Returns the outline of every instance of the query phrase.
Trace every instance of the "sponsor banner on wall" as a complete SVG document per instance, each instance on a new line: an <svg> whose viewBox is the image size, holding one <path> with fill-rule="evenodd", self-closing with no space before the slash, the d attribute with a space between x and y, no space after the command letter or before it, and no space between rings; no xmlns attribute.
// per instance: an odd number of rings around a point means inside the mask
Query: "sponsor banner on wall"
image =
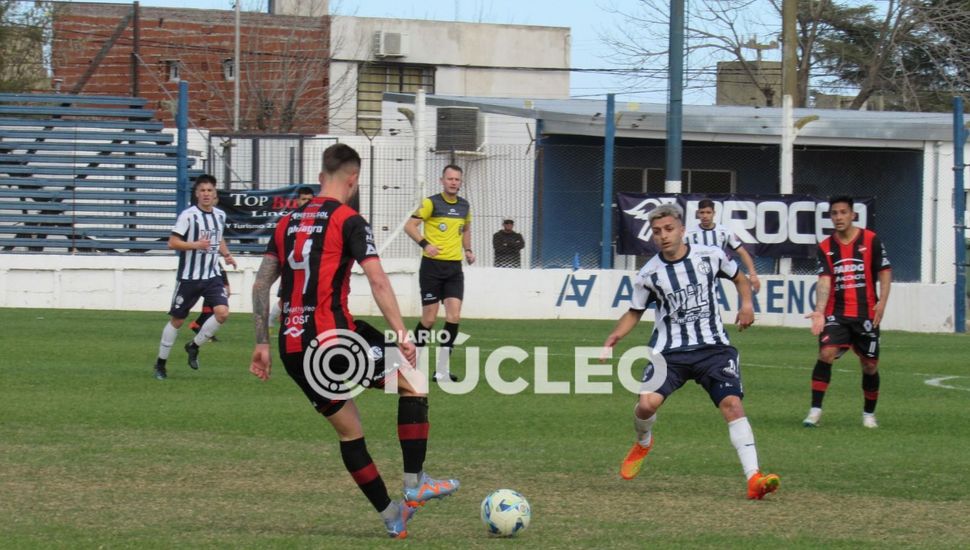
<svg viewBox="0 0 970 550"><path fill-rule="evenodd" d="M227 213L225 237L251 237L270 236L279 219L297 207L298 191L301 187L311 187L315 196L319 191L319 185L295 185L266 190L242 190L218 191L218 207Z"/></svg>
<svg viewBox="0 0 970 550"><path fill-rule="evenodd" d="M660 205L676 202L684 209L687 228L697 224L696 216L697 206L702 199L711 199L715 205L715 222L734 232L752 256L771 257L815 258L817 243L833 232L833 226L828 214L829 205L827 199L808 195L693 194L659 194L617 193L617 205L619 217L617 253L651 256L657 253L657 247L653 243L647 217L650 211ZM872 197L854 198L855 224L860 227L870 227L874 220L874 201Z"/></svg>

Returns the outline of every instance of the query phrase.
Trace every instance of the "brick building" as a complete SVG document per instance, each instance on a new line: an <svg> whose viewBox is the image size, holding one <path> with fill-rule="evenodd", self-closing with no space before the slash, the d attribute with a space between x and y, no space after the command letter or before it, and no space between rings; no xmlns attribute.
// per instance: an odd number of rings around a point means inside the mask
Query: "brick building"
<svg viewBox="0 0 970 550"><path fill-rule="evenodd" d="M241 19L241 69L237 75L234 53L235 14L231 11L140 7L136 12L128 5L74 3L64 5L55 19L52 58L53 78L62 80L61 91L73 91L106 43L111 45L79 92L87 94L130 95L134 92L150 101L166 124L173 125L179 80L190 82L190 125L215 131L233 130L234 79L239 77L240 127L241 132L318 134L328 132L330 17L301 17L244 12ZM132 68L137 64L137 81Z"/></svg>

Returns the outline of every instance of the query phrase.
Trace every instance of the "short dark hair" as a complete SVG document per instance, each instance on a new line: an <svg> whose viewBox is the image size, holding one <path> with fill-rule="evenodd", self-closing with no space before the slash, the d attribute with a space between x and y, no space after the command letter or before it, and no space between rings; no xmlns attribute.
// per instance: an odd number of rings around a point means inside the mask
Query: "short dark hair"
<svg viewBox="0 0 970 550"><path fill-rule="evenodd" d="M833 195L828 198L829 210L835 203L844 203L848 204L849 208L852 209L854 205L854 201L852 197L848 195Z"/></svg>
<svg viewBox="0 0 970 550"><path fill-rule="evenodd" d="M312 188L308 186L302 186L298 188L297 193L299 195L310 194L314 194L314 192Z"/></svg>
<svg viewBox="0 0 970 550"><path fill-rule="evenodd" d="M514 221L511 219L504 219L503 222L503 224L514 224Z"/></svg>
<svg viewBox="0 0 970 550"><path fill-rule="evenodd" d="M324 152L323 159L323 164L324 172L330 175L334 174L349 165L359 169L361 164L361 159L358 153L353 148L346 144L342 143L338 143L328 147Z"/></svg>
<svg viewBox="0 0 970 550"><path fill-rule="evenodd" d="M442 176L450 169L456 171L460 173L463 173L463 169L460 167L454 164L447 164L442 171Z"/></svg>
<svg viewBox="0 0 970 550"><path fill-rule="evenodd" d="M214 187L217 185L217 181L215 177L209 174L203 174L198 176L193 184L192 192L195 192L200 184L208 183L213 185Z"/></svg>
<svg viewBox="0 0 970 550"><path fill-rule="evenodd" d="M709 208L713 210L715 209L715 206L713 201L709 199L702 199L698 204L698 209Z"/></svg>

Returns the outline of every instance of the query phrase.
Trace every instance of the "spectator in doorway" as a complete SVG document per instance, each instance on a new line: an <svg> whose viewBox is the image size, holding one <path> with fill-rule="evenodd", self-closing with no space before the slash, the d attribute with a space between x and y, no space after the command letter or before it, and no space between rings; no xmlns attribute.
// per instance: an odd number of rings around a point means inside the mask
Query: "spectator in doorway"
<svg viewBox="0 0 970 550"><path fill-rule="evenodd" d="M511 218L503 220L503 227L493 235L494 263L494 267L511 268L517 268L521 267L521 261L520 252L525 246L523 236L513 230L514 222Z"/></svg>

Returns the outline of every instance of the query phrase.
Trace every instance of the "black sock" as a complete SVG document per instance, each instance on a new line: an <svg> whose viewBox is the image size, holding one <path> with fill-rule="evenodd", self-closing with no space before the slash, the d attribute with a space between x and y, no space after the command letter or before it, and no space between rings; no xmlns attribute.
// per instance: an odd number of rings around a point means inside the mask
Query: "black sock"
<svg viewBox="0 0 970 550"><path fill-rule="evenodd" d="M811 406L815 408L821 408L823 399L831 379L831 374L832 364L818 360L813 370L812 377L812 402Z"/></svg>
<svg viewBox="0 0 970 550"><path fill-rule="evenodd" d="M167 362L167 359L157 358L156 362L156 366L165 367Z"/></svg>
<svg viewBox="0 0 970 550"><path fill-rule="evenodd" d="M443 329L447 336L447 341L440 344L443 347L454 348L455 341L458 336L458 331L459 323L454 323L446 322Z"/></svg>
<svg viewBox="0 0 970 550"><path fill-rule="evenodd" d="M878 398L880 382L879 372L868 374L863 373L862 378L862 387L864 395L864 413L874 413Z"/></svg>
<svg viewBox="0 0 970 550"><path fill-rule="evenodd" d="M398 433L402 452L404 471L406 473L419 474L422 470L426 455L428 435L429 431L428 412L429 407L427 397L401 396L399 400L398 415Z"/></svg>
<svg viewBox="0 0 970 550"><path fill-rule="evenodd" d="M341 455L346 468L367 498L378 512L385 510L391 501L384 483L367 450L364 438L350 441L340 441L340 447Z"/></svg>
<svg viewBox="0 0 970 550"><path fill-rule="evenodd" d="M430 332L432 327L425 327L419 319L416 325L414 330L415 344L416 347L422 347L427 344L430 340L431 336Z"/></svg>

